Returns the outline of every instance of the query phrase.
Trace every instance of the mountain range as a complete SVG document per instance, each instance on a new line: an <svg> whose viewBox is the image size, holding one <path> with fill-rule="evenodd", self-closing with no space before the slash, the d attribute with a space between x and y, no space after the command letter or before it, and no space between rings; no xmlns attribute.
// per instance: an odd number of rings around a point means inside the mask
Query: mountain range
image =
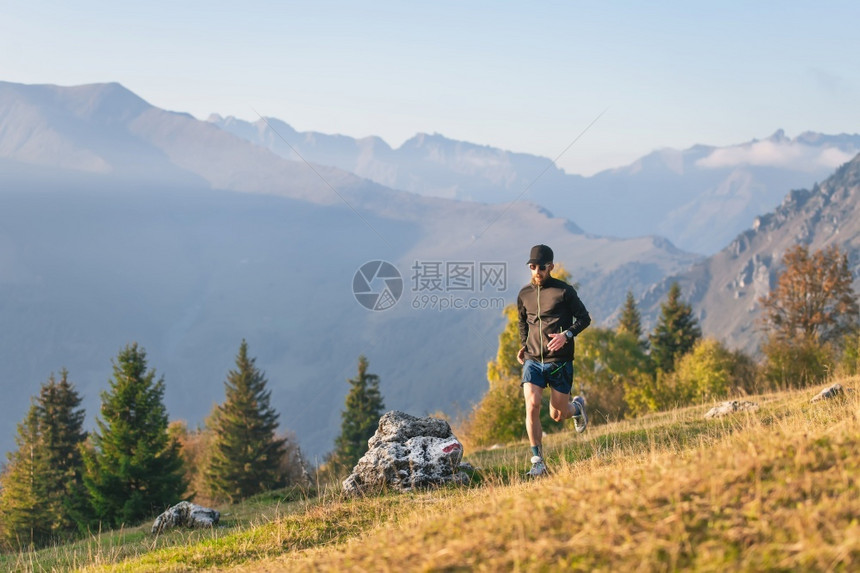
<svg viewBox="0 0 860 573"><path fill-rule="evenodd" d="M778 275L783 271L782 258L787 250L797 244L805 245L813 252L836 244L848 257L849 267L854 276L853 291L860 294L860 154L812 189L791 190L775 210L757 217L751 228L741 233L726 247L716 254L696 263L683 273L668 277L653 287L640 301L646 322L653 323L671 283L677 281L708 336L723 340L731 346L755 353L764 335L760 328L761 306L759 299L768 294L777 283Z"/></svg>
<svg viewBox="0 0 860 573"><path fill-rule="evenodd" d="M432 412L463 413L486 391L485 364L494 357L503 322L501 306L511 303L528 276L524 263L531 244L549 243L572 276L596 324L610 325L628 290L638 296L646 326L652 325L669 284L677 279L708 334L749 350L757 346L757 298L773 286L783 251L799 240L816 248L835 243L845 248L858 275L858 158L825 177L858 146L858 136L805 134L791 140L782 134L736 146L657 151L628 166L586 177L565 174L548 159L449 140L439 135L418 135L395 151L381 140L297 132L271 117L252 123L214 116L205 121L154 107L117 83L67 87L0 82L0 389L0 450L12 449L15 429L40 383L65 366L84 397L90 428L118 349L134 340L148 350L150 365L166 378L165 402L172 416L199 425L223 395L223 383L242 338L266 373L283 428L292 431L312 460L328 452L339 429L344 397L361 353L370 359L370 371L379 374L386 406L417 414ZM682 250L660 235L661 230L693 251L714 253L707 258ZM459 303L476 308L439 309Z"/></svg>
<svg viewBox="0 0 860 573"><path fill-rule="evenodd" d="M376 136L360 139L314 132L298 132L282 120L262 117L253 123L230 117L210 116L209 122L287 158L299 159L337 167L389 187L425 195L491 203L506 203L524 198L546 207L556 215L573 220L587 232L603 236L628 237L655 235L667 238L682 250L709 255L716 253L754 222L755 217L776 207L788 190L806 188L825 178L860 151L860 135L829 135L807 132L790 139L781 129L765 139L724 147L697 145L685 150L665 149L653 152L630 165L600 172L590 177L567 174L547 158L451 140L439 134L418 134L395 149Z"/></svg>
<svg viewBox="0 0 860 573"><path fill-rule="evenodd" d="M313 460L328 451L339 430L343 399L361 353L369 357L370 371L379 375L386 406L417 414L442 410L452 414L467 411L486 389L485 364L494 357L503 321L501 306L513 302L520 285L529 280L525 262L531 245L548 242L573 276L596 323L606 322L629 290L639 293L699 259L659 237L606 238L583 232L578 225L531 202L492 204L423 195L391 188L337 167L289 159L192 115L158 109L117 83L67 87L0 82L0 391L0 450L12 449L15 430L39 384L65 366L83 397L90 428L111 372L111 360L125 344L136 341L147 350L151 367L166 378L165 401L172 418L199 425L223 395L223 382L243 338L267 375L283 429L290 429ZM372 275L360 289L357 273L372 261L389 262L401 275L400 299L387 310L367 310L353 292L365 287L384 294L392 279ZM475 308L440 310L458 302Z"/></svg>

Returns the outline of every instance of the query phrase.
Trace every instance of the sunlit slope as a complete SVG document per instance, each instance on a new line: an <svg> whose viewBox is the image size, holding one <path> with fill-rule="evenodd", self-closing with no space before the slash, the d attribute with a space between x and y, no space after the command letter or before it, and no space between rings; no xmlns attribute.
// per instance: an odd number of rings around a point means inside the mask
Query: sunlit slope
<svg viewBox="0 0 860 573"><path fill-rule="evenodd" d="M832 401L809 404L811 390L754 397L762 409L715 421L702 418L707 407L695 407L596 428L581 437L572 433L551 436L547 448L551 477L527 482L520 477L526 468L524 444L470 455L469 460L483 470L475 487L355 499L336 497L275 513L242 531L214 533L204 539L161 549L153 548L128 561L104 568L95 565L85 570L150 571L219 570L263 571L348 570L362 571L511 570L855 570L860 564L860 497L856 483L860 474L860 401L856 392ZM859 378L843 381L844 386L858 386Z"/></svg>

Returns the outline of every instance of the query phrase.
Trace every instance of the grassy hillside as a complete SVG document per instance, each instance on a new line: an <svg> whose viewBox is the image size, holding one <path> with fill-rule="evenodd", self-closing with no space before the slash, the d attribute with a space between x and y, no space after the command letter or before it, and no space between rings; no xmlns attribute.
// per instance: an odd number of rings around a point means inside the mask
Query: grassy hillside
<svg viewBox="0 0 860 573"><path fill-rule="evenodd" d="M860 391L827 402L809 403L815 389L753 397L761 410L718 420L703 420L707 407L694 407L590 429L585 435L565 434L549 436L546 448L552 476L531 482L520 477L526 470L527 448L522 444L466 456L480 471L472 487L347 499L334 492L290 501L287 491L224 509L224 527L208 532L174 532L155 538L145 528L100 534L78 544L0 558L0 568L14 570L157 571L218 570L259 571L359 570L363 571L548 570L859 570L860 562ZM860 377L840 381L860 390Z"/></svg>

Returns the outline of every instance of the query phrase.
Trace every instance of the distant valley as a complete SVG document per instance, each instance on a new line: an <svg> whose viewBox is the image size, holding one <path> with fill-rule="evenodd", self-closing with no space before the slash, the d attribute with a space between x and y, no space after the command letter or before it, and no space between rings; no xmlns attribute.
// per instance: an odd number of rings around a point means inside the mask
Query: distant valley
<svg viewBox="0 0 860 573"><path fill-rule="evenodd" d="M165 376L170 416L198 425L223 396L223 381L243 337L269 379L283 428L293 431L312 460L328 452L338 431L347 378L354 375L359 353L368 355L371 371L380 375L386 406L418 414L435 411L464 412L486 391L485 364L494 356L502 323L501 311L489 302L510 303L527 276L525 257L532 244L548 242L574 277L596 322L606 322L630 289L640 293L665 276L680 272L698 258L657 237L607 238L583 233L576 223L554 215L533 203L485 204L397 191L338 168L290 160L189 115L157 109L116 83L67 87L0 83L0 345L0 385L6 396L0 407L0 450L12 449L15 429L40 383L64 366L84 396L90 426L111 372L111 360L123 345L136 340L149 352L150 366ZM359 305L352 291L357 269L372 260L388 260L401 271L404 287L401 300L389 310L373 312ZM504 283L442 283L440 293L417 289L414 267L478 268L482 262L504 265ZM478 301L484 308L445 311L421 306L423 295Z"/></svg>
<svg viewBox="0 0 860 573"><path fill-rule="evenodd" d="M524 262L530 245L547 242L571 274L596 324L611 325L628 289L638 297L646 319L652 322L670 280L680 280L707 333L739 345L754 345L755 298L773 280L783 248L799 239L820 246L834 241L849 247L856 272L856 161L811 191L794 191L773 214L767 214L791 190L826 178L858 143L858 136L782 135L734 147L655 152L633 165L586 178L563 173L547 159L448 140L441 136L418 136L395 151L380 140L296 133L281 122L251 124L227 118L199 121L187 114L158 109L116 83L66 87L0 83L0 389L0 451L14 447L14 432L39 384L64 366L84 396L90 428L111 371L111 360L123 345L136 340L149 352L150 366L165 376L169 414L195 427L223 397L223 381L243 337L271 383L273 405L311 459L317 461L333 446L349 378L363 353L380 379L386 406L417 414L441 411L464 414L486 389L485 364L494 357L503 320L499 306L511 302L528 276ZM357 270L369 261L389 261L402 275L400 299L388 310L368 311L355 296ZM505 269L503 279L483 280L482 266ZM442 302L475 304L468 310L439 309ZM786 154L797 154L792 166L776 168L774 163ZM375 277L368 286L381 293L386 281ZM297 159L282 137L312 164ZM748 164L754 157L764 157L768 165Z"/></svg>

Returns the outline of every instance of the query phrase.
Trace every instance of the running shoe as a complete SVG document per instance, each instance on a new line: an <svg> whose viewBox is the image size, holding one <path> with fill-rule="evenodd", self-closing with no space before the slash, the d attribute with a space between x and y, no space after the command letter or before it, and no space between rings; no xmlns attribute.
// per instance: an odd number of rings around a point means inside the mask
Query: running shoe
<svg viewBox="0 0 860 573"><path fill-rule="evenodd" d="M547 470L543 458L539 456L533 456L531 459L532 467L530 471L526 475L530 477L539 477L547 474Z"/></svg>
<svg viewBox="0 0 860 573"><path fill-rule="evenodd" d="M576 432L581 433L585 431L588 423L585 399L581 396L576 396L572 401L574 408L574 412L573 419Z"/></svg>

